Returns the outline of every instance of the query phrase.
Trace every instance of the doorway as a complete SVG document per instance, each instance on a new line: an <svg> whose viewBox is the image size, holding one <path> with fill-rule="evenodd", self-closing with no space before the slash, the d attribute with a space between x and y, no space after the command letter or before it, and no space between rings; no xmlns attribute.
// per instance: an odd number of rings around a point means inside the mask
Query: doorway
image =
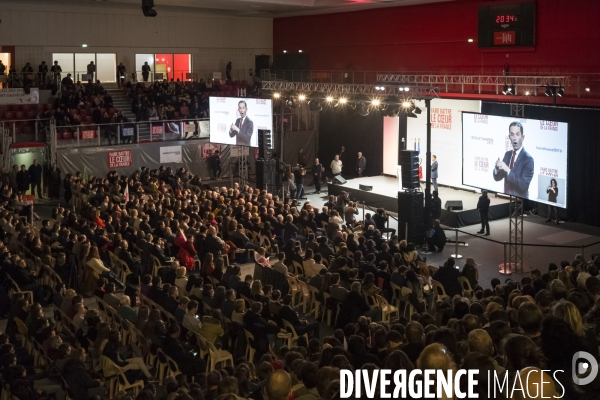
<svg viewBox="0 0 600 400"><path fill-rule="evenodd" d="M5 67L5 75L1 76L0 77L0 84L2 88L6 88L7 86L7 77L11 63L10 62L11 54L9 53L0 53L0 59L4 65Z"/></svg>

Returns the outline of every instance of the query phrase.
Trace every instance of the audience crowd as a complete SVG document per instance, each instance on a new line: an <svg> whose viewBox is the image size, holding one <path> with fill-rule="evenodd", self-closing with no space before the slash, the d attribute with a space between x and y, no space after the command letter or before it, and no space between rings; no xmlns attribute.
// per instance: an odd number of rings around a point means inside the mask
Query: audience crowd
<svg viewBox="0 0 600 400"><path fill-rule="evenodd" d="M13 289L0 292L2 312L8 319L6 330L0 337L0 372L4 385L17 399L63 398L68 389L76 400L99 396L122 399L202 399L331 400L340 398L340 370L473 369L482 371L477 387L479 398L510 399L506 390L491 397L487 394L486 370L511 379L541 370L534 381L548 393L568 399L596 399L600 392L600 377L584 387L574 384L572 356L582 350L599 360L600 318L600 255L588 260L580 256L533 272L517 281L493 279L490 286L482 287L476 262L471 258L459 269L452 258L440 267L429 266L414 247L391 232L380 232L381 222L368 217L363 225L343 220L354 216L333 198L321 209L246 186L213 188L184 169L161 168L157 171L144 168L128 176L84 177L79 172L65 177L65 199L72 207L57 207L39 229L18 217L19 195L8 192L0 213L0 279ZM204 97L191 87L156 83L147 93L131 88L136 108L162 104L182 108L190 99L195 113L202 112ZM111 390L116 373L129 383L140 382L133 394ZM256 271L271 270L278 283L263 282L250 273L253 264ZM163 356L175 362L167 369L177 376L164 377ZM212 362L223 357L233 361L215 366Z"/></svg>

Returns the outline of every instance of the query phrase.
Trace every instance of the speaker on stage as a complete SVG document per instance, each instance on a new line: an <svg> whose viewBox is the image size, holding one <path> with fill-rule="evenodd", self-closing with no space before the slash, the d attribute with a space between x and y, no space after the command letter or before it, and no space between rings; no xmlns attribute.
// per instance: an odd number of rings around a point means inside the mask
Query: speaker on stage
<svg viewBox="0 0 600 400"><path fill-rule="evenodd" d="M445 206L444 206L446 210L450 211L454 210L455 211L459 210L463 210L463 204L461 200L455 200L457 201L452 200L448 200L447 202L446 200Z"/></svg>
<svg viewBox="0 0 600 400"><path fill-rule="evenodd" d="M359 189L365 191L372 191L373 187L374 186L370 186L359 184Z"/></svg>
<svg viewBox="0 0 600 400"><path fill-rule="evenodd" d="M341 175L337 175L333 177L333 179L332 183L337 184L345 184L347 182Z"/></svg>
<svg viewBox="0 0 600 400"><path fill-rule="evenodd" d="M424 209L424 199L423 192L398 192L398 220L408 224L408 237L404 238L409 242L412 242L416 244L422 244L424 237L423 235L424 227L422 222ZM399 224L399 236L403 236L403 224Z"/></svg>
<svg viewBox="0 0 600 400"><path fill-rule="evenodd" d="M419 160L417 151L404 150L400 152L400 160L402 179L402 188L407 189L415 189L420 187L419 176Z"/></svg>
<svg viewBox="0 0 600 400"><path fill-rule="evenodd" d="M266 189L271 191L276 182L276 168L274 160L262 160L258 159L260 160L256 160L256 178L257 188L261 190Z"/></svg>

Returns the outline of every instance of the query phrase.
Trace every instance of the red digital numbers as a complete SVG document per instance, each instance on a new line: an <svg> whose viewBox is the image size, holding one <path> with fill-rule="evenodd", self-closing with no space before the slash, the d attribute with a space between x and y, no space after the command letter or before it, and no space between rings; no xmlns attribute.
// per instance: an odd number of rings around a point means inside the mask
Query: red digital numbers
<svg viewBox="0 0 600 400"><path fill-rule="evenodd" d="M500 15L496 17L496 23L507 23L516 21L518 19L514 16L516 15Z"/></svg>

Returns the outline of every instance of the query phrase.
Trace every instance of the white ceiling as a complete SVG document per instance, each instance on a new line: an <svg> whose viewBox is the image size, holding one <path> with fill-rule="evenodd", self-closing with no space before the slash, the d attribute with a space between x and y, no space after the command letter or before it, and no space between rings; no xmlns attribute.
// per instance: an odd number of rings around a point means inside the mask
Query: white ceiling
<svg viewBox="0 0 600 400"><path fill-rule="evenodd" d="M155 9L159 14L161 10L183 11L183 10L225 15L252 17L279 17L363 10L366 9L451 1L453 0L154 0ZM105 4L113 6L131 8L137 8L141 7L142 0L28 0L34 2L75 5L98 6Z"/></svg>

